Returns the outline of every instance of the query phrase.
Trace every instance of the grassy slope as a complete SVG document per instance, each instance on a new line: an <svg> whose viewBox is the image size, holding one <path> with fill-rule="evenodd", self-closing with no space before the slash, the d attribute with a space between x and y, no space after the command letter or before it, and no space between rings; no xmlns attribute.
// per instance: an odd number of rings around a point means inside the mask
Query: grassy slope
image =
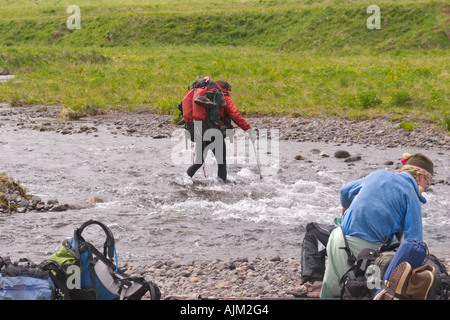
<svg viewBox="0 0 450 320"><path fill-rule="evenodd" d="M161 112L173 112L187 87L197 77L209 74L216 78L226 78L234 86L233 97L243 113L254 114L358 117L376 116L389 112L394 119L410 115L417 119L441 123L448 120L449 93L448 58L450 26L449 19L450 6L443 1L379 1L382 17L381 30L367 30L367 1L271 1L241 0L228 2L222 7L219 1L134 1L77 1L81 8L82 26L81 30L69 30L66 25L68 3L64 1L10 1L0 0L0 72L17 74L16 80L0 84L0 99L14 105L39 103L64 105L77 110L93 110L97 108L146 106L158 107Z"/></svg>

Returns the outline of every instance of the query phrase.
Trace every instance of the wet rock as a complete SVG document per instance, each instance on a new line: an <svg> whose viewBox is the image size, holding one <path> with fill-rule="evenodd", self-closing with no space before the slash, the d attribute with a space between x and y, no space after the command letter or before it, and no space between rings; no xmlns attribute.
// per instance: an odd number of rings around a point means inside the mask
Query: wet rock
<svg viewBox="0 0 450 320"><path fill-rule="evenodd" d="M17 212L19 213L22 213L26 212L27 208L25 207L21 207L17 208Z"/></svg>
<svg viewBox="0 0 450 320"><path fill-rule="evenodd" d="M57 206L60 207L61 207L61 211L65 211L63 207L62 209L63 206L66 207L66 210L80 210L88 208L89 206L81 204L66 204L62 206Z"/></svg>
<svg viewBox="0 0 450 320"><path fill-rule="evenodd" d="M29 201L25 199L21 199L19 203L18 204L19 207L24 207L24 208L28 207Z"/></svg>
<svg viewBox="0 0 450 320"><path fill-rule="evenodd" d="M41 201L42 202L38 202L35 206L35 210L40 211L44 209L45 207L45 203Z"/></svg>
<svg viewBox="0 0 450 320"><path fill-rule="evenodd" d="M50 197L47 201L47 205L54 205L59 203L58 199L53 197L51 199Z"/></svg>
<svg viewBox="0 0 450 320"><path fill-rule="evenodd" d="M68 209L68 205L66 204L62 205L58 205L53 207L50 211L54 212L58 212L67 211Z"/></svg>
<svg viewBox="0 0 450 320"><path fill-rule="evenodd" d="M356 155L358 156L353 156L346 159L344 162L353 162L360 161L362 159L360 155Z"/></svg>
<svg viewBox="0 0 450 320"><path fill-rule="evenodd" d="M350 153L348 151L342 150L337 150L334 154L335 157L338 158L348 158L350 157Z"/></svg>

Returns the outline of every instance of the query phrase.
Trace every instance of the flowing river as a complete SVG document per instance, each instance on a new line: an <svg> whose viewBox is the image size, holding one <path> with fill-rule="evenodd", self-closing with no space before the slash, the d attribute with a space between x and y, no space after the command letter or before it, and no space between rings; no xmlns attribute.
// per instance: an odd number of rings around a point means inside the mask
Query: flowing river
<svg viewBox="0 0 450 320"><path fill-rule="evenodd" d="M225 184L216 179L217 169L212 160L199 170L192 181L182 176L189 165L191 150L177 151L185 143L181 140L165 138L135 137L111 134L100 126L96 135L79 134L65 135L58 133L16 129L11 124L4 124L0 129L0 171L21 182L29 194L36 195L45 200L55 197L62 203L86 205L84 209L59 212L30 212L0 215L0 255L9 254L14 258L27 257L39 261L60 249L62 240L73 235L73 230L89 219L99 220L109 226L115 237L119 261L135 264L145 264L161 258L188 257L201 260L240 257L268 257L279 256L300 257L300 246L307 222L332 223L334 218L340 214L339 189L343 184L379 169L395 170L402 153L424 152L435 162L436 184L424 193L429 203L423 206L424 238L431 252L442 258L449 258L450 216L449 151L364 147L359 145L274 141L268 149L269 161L263 160L261 180L257 163L251 160L252 149L248 148L246 153L232 152L228 167L229 183ZM334 152L341 149L361 155L361 160L349 163L334 157ZM86 231L86 238L101 246L104 237L99 228L91 225ZM95 196L103 201L92 205L86 200ZM327 153L329 157L313 152L314 148ZM295 155L302 155L305 160L296 160ZM395 161L389 166L386 161Z"/></svg>

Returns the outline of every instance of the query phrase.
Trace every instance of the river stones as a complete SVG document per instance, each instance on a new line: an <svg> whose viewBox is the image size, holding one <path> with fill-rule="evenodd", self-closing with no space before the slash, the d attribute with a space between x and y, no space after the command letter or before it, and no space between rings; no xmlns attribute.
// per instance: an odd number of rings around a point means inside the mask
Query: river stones
<svg viewBox="0 0 450 320"><path fill-rule="evenodd" d="M334 154L335 157L338 158L348 158L350 157L350 153L348 151L342 150L337 150Z"/></svg>

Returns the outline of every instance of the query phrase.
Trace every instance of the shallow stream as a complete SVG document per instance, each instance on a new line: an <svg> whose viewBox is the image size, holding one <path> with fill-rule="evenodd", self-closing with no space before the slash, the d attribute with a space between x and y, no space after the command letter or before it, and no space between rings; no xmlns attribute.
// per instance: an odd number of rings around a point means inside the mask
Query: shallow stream
<svg viewBox="0 0 450 320"><path fill-rule="evenodd" d="M216 179L217 166L210 161L190 180L182 177L189 164L175 161L184 152L176 150L185 142L175 139L159 139L113 135L101 126L96 134L63 135L59 133L18 129L7 123L0 127L0 171L20 181L30 194L39 195L44 201L55 196L61 203L87 205L85 209L60 212L33 212L0 215L0 254L8 253L17 258L25 256L37 260L47 257L60 248L62 240L73 235L73 230L89 219L100 220L110 227L116 239L116 245L120 260L133 264L145 264L158 259L177 257L203 260L224 258L285 256L300 257L300 247L306 224L312 221L331 223L340 212L339 189L344 183L361 177L374 170L383 169L394 170L403 152L416 153L424 150L384 149L354 145L279 141L279 148L269 149L269 161L262 166L264 176L260 179L258 167L251 159L251 147L246 154L229 154L231 160L228 166L229 183L225 184ZM442 258L449 258L450 218L449 152L424 151L435 162L436 182L425 194L429 202L423 206L424 238L431 252ZM349 163L334 157L334 152L341 149L348 150L352 155L361 154L361 160ZM100 244L104 237L99 228L92 226L86 230L86 238ZM94 196L103 201L92 205L87 201ZM327 153L329 157L318 154L314 149ZM305 160L296 160L295 155L302 155ZM386 161L394 161L394 165L386 165Z"/></svg>

